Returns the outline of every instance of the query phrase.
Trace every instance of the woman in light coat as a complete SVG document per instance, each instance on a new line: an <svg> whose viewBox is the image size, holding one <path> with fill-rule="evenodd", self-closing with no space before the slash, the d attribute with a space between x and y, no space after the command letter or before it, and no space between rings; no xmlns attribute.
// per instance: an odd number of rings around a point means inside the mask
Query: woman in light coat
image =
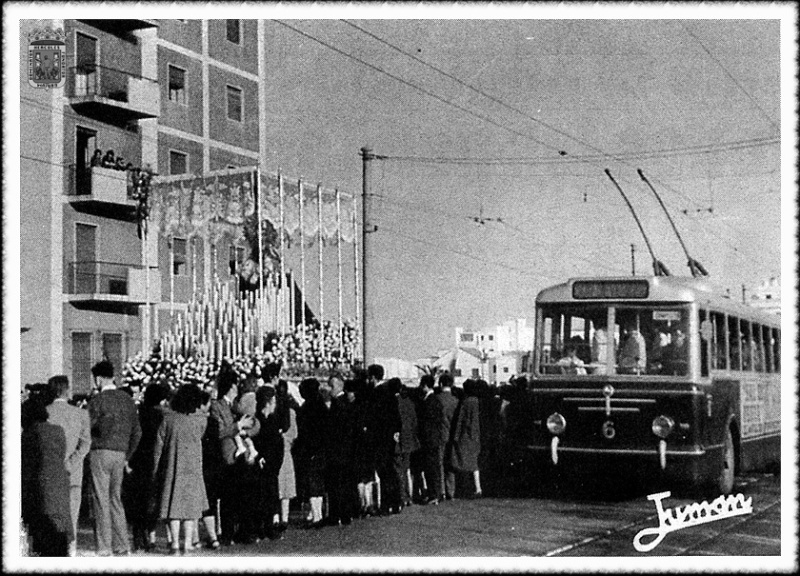
<svg viewBox="0 0 800 576"><path fill-rule="evenodd" d="M159 517L168 520L171 534L171 552L174 556L180 553L179 531L182 523L184 534L184 553L193 550L193 538L197 520L209 506L202 469L202 440L207 424L207 417L201 412L202 392L196 385L188 384L179 388L172 402L172 411L166 413L157 433L153 456L156 492L156 507Z"/></svg>

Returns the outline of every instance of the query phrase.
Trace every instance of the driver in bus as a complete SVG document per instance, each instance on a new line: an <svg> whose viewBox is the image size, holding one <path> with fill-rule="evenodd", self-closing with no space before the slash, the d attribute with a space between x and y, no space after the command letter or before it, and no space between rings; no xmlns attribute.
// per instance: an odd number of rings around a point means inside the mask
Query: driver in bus
<svg viewBox="0 0 800 576"><path fill-rule="evenodd" d="M670 334L670 342L663 349L661 354L663 366L662 374L673 375L686 375L688 364L688 340L683 327L676 323L671 327Z"/></svg>
<svg viewBox="0 0 800 576"><path fill-rule="evenodd" d="M632 317L625 320L623 326L623 330L626 335L620 350L618 365L619 365L619 373L638 374L645 372L647 364L646 344L643 336L640 332L635 318Z"/></svg>
<svg viewBox="0 0 800 576"><path fill-rule="evenodd" d="M565 345L564 352L564 357L558 360L557 365L560 367L563 374L582 375L586 375L587 372L584 366L584 362L577 355L577 348L575 343L569 343Z"/></svg>

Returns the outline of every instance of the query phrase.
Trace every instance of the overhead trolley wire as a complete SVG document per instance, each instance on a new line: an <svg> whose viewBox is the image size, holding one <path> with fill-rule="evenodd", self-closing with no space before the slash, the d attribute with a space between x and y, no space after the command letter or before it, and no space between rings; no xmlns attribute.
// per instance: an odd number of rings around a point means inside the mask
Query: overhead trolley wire
<svg viewBox="0 0 800 576"><path fill-rule="evenodd" d="M755 99L713 54L700 39L684 22L678 21L683 28L700 46L710 59L714 61L725 74L748 99L775 131L776 133L780 134L780 127Z"/></svg>
<svg viewBox="0 0 800 576"><path fill-rule="evenodd" d="M594 155L572 156L557 159L542 156L534 157L501 158L471 157L436 157L377 155L378 159L438 164L473 165L536 165L582 163L595 163L605 156ZM781 144L778 138L759 138L716 144L709 144L657 150L621 153L613 153L612 156L616 159L637 160L722 152Z"/></svg>
<svg viewBox="0 0 800 576"><path fill-rule="evenodd" d="M598 147L591 144L580 138L547 123L501 100L441 69L402 49L361 27L346 20L342 20L343 22L396 51L453 80L459 84L481 95L498 104L582 145L599 153L599 156L593 157L588 156L576 161L581 162L599 162L605 158L611 159L635 168L623 157L608 153ZM652 181L657 183L694 205L699 206L699 203L681 192L667 185L655 178L651 177ZM737 145L745 147L749 144L756 145L762 145L760 141L758 143L745 141ZM776 143L765 139L763 145L768 145ZM738 255L744 255L736 248L729 244ZM390 159L391 157L383 157L376 155L377 159ZM390 76L404 83L408 82L391 75ZM724 242L725 240L717 234L711 233ZM552 164L560 161L557 159L552 159ZM377 67L367 64L370 68L377 69ZM552 145L547 148L555 149ZM566 153L559 151L562 156ZM629 158L631 159L646 159L642 158ZM442 99L435 95L436 99ZM562 157L561 161L567 160ZM738 143L731 143L735 146ZM311 39L316 39L309 35ZM474 115L471 111L467 112Z"/></svg>
<svg viewBox="0 0 800 576"><path fill-rule="evenodd" d="M490 117L473 111L409 81L344 51L316 37L290 25L280 20L272 20L275 22L341 55L351 59L379 73L389 77L445 104L516 135L533 141L542 146L556 151L560 151L558 148L534 137L527 133L521 132L494 120Z"/></svg>

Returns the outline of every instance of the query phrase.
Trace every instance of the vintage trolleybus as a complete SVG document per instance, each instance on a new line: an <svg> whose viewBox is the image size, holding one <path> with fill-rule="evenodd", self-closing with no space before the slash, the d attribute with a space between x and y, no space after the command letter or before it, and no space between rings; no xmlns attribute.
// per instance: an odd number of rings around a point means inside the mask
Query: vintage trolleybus
<svg viewBox="0 0 800 576"><path fill-rule="evenodd" d="M537 298L536 334L529 402L514 427L513 443L535 457L534 463L547 469L579 466L590 461L611 472L624 462L676 481L676 485L726 494L732 490L735 473L780 462L780 316L739 304L719 294L703 279L663 276L659 277L579 278L541 291Z"/></svg>

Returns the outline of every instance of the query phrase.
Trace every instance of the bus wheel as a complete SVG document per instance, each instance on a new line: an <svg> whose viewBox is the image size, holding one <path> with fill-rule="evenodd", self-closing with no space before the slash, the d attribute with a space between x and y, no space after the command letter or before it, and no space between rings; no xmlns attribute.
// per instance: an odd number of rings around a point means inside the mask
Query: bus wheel
<svg viewBox="0 0 800 576"><path fill-rule="evenodd" d="M719 494L726 495L731 493L734 485L735 467L735 452L732 434L730 428L728 428L725 435L723 449L723 453L715 488L719 491Z"/></svg>

